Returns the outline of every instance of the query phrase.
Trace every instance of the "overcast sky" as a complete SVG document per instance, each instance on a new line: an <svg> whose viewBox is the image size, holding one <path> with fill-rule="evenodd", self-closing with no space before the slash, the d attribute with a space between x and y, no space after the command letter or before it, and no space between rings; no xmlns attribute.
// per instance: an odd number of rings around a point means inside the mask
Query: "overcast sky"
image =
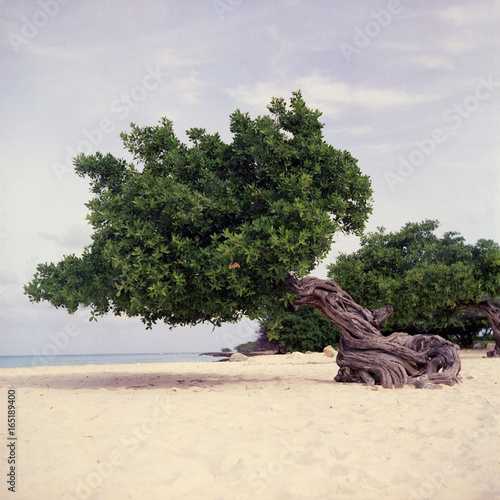
<svg viewBox="0 0 500 500"><path fill-rule="evenodd" d="M59 261L64 254L79 253L90 241L85 204L90 198L88 182L72 173L72 158L76 153L107 152L126 158L119 136L132 123L154 126L163 115L173 121L177 135L184 140L187 128L202 127L230 142L229 115L237 108L261 116L272 97L288 97L300 88L308 106L322 110L325 141L356 156L362 172L371 176L374 193L374 210L367 227L368 232L382 226L393 232L406 223L432 218L441 221L440 231L459 231L470 244L482 237L500 242L499 200L500 74L500 1L448 1L256 0L94 0L0 0L1 155L0 284L0 354L57 354L155 352L196 352L231 347L254 338L255 326L246 322L213 331L210 326L170 330L161 323L148 332L139 320L109 317L90 324L88 310L71 316L46 304L30 304L21 287L31 279L37 263ZM325 263L331 262L339 252L356 250L358 239L339 237ZM324 264L315 273L326 278Z"/></svg>

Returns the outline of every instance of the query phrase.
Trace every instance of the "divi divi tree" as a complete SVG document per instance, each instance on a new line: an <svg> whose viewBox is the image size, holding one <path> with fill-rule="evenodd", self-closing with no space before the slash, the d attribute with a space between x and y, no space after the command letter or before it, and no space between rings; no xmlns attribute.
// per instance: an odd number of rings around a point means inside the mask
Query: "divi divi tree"
<svg viewBox="0 0 500 500"><path fill-rule="evenodd" d="M363 308L333 282L307 276L330 249L335 232L361 234L371 209L371 180L361 173L356 161L348 152L337 150L323 140L320 112L307 107L299 91L294 93L289 104L280 98L271 100L268 115L253 118L237 110L230 117L231 144L224 143L219 136L198 128L187 131L188 146L175 136L172 123L164 118L157 127L135 127L121 137L133 160L125 161L109 154L79 155L74 160L76 174L89 178L94 196L88 203L88 219L93 228L92 242L80 256L66 256L58 263L40 264L32 281L24 288L31 301L47 300L56 307L64 307L72 314L79 306L90 307L92 317L107 314L139 316L148 327L161 320L169 325L192 325L208 321L216 325L248 318L278 317L281 310L293 310L306 303L316 307L341 328L344 361L337 379L399 387L411 381L424 385L430 382L456 383L460 362L453 347L441 338L415 340L404 333L386 339L379 331L380 323L389 315L388 307L376 312ZM356 349L355 360L348 364L349 350L360 343L377 355L365 363L363 353Z"/></svg>
<svg viewBox="0 0 500 500"><path fill-rule="evenodd" d="M459 233L449 231L439 238L435 233L439 225L437 221L427 220L420 223L408 223L398 232L388 233L382 228L361 238L361 249L349 255L340 255L335 263L329 267L329 276L350 293L355 300L373 308L388 304L394 307L394 313L386 323L384 329L404 329L408 331L425 332L453 330L450 326L455 326L460 323L460 312L466 310L479 312L488 320L495 342L491 357L500 356L500 312L491 298L500 296L500 246L492 240L480 239L475 245L467 244Z"/></svg>

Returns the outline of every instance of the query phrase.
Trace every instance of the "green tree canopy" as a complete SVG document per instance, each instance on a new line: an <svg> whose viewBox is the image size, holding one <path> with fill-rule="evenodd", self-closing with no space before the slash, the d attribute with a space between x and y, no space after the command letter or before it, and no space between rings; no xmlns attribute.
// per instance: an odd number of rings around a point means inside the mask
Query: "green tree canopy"
<svg viewBox="0 0 500 500"><path fill-rule="evenodd" d="M211 134L202 129L187 130L190 143L186 146L174 134L172 122L164 118L157 127L132 127L131 131L120 136L135 160L131 163L108 154L79 155L75 160L76 174L89 179L94 197L88 204L88 219L93 228L92 244L85 248L81 256L67 255L58 263L39 264L33 280L25 287L25 292L34 303L43 300L74 313L79 306L91 307L92 315L115 314L141 317L148 326L160 320L172 326L210 321L217 325L238 320L243 316L260 318L291 303L295 295L282 283L287 276L302 277L307 275L328 252L336 231L360 234L370 211L371 188L369 178L361 174L356 161L348 152L335 149L323 140L320 112L307 107L300 93L296 91L288 104L282 99L273 99L268 107L270 115L253 118L237 110L230 117L231 144L224 143L217 133Z"/></svg>
<svg viewBox="0 0 500 500"><path fill-rule="evenodd" d="M336 262L329 267L329 277L334 280L358 302L371 309L376 309L386 305L392 305L395 311L382 327L383 331L402 331L417 333L459 334L466 324L460 325L458 309L470 309L488 314L480 305L489 296L500 295L500 246L492 240L480 240L474 245L466 244L464 238L455 232L446 232L441 239L434 233L438 227L438 221L427 220L420 223L408 223L397 233L388 233L382 228L361 238L361 248L353 254L339 256ZM487 326L473 316L467 315L468 327L473 322L477 327Z"/></svg>

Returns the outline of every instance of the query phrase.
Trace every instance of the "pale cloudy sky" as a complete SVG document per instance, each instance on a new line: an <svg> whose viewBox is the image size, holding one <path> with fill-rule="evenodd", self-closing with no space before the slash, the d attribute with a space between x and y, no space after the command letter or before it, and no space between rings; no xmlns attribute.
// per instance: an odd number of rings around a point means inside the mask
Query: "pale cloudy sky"
<svg viewBox="0 0 500 500"><path fill-rule="evenodd" d="M481 237L500 241L499 201L500 73L500 1L376 0L145 0L0 0L1 161L0 278L0 354L45 354L203 351L235 346L254 337L255 327L247 322L213 331L208 326L170 331L161 323L148 332L138 320L112 317L89 324L87 310L71 316L46 304L31 304L21 292L39 262L58 261L64 254L79 253L90 241L84 204L90 197L87 182L71 172L74 153L100 151L126 157L118 134L132 123L153 126L163 115L173 120L179 138L190 127L203 127L230 140L228 115L237 108L256 116L267 112L266 106L274 95L288 98L294 90L301 89L307 104L323 111L325 139L336 148L349 150L358 160L362 171L371 176L374 193L374 211L367 230L383 226L394 232L407 222L432 218L441 221L441 231L458 230L471 244ZM357 238L340 238L325 262L331 262L339 252L357 249ZM315 274L326 278L324 264Z"/></svg>

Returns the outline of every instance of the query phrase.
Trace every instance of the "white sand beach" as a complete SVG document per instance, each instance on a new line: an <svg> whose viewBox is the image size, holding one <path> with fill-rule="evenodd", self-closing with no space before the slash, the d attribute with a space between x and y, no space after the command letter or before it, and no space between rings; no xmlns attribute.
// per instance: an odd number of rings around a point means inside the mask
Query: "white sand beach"
<svg viewBox="0 0 500 500"><path fill-rule="evenodd" d="M338 367L333 359L317 354L256 357L241 363L185 363L0 369L2 440L7 438L7 390L16 390L16 494L7 491L7 447L1 454L3 480L0 489L0 497L20 500L65 499L119 500L126 499L263 499L401 499L500 499L500 359L484 358L484 351L462 351L462 384L437 390L420 390L410 387L393 390L333 382Z"/></svg>

